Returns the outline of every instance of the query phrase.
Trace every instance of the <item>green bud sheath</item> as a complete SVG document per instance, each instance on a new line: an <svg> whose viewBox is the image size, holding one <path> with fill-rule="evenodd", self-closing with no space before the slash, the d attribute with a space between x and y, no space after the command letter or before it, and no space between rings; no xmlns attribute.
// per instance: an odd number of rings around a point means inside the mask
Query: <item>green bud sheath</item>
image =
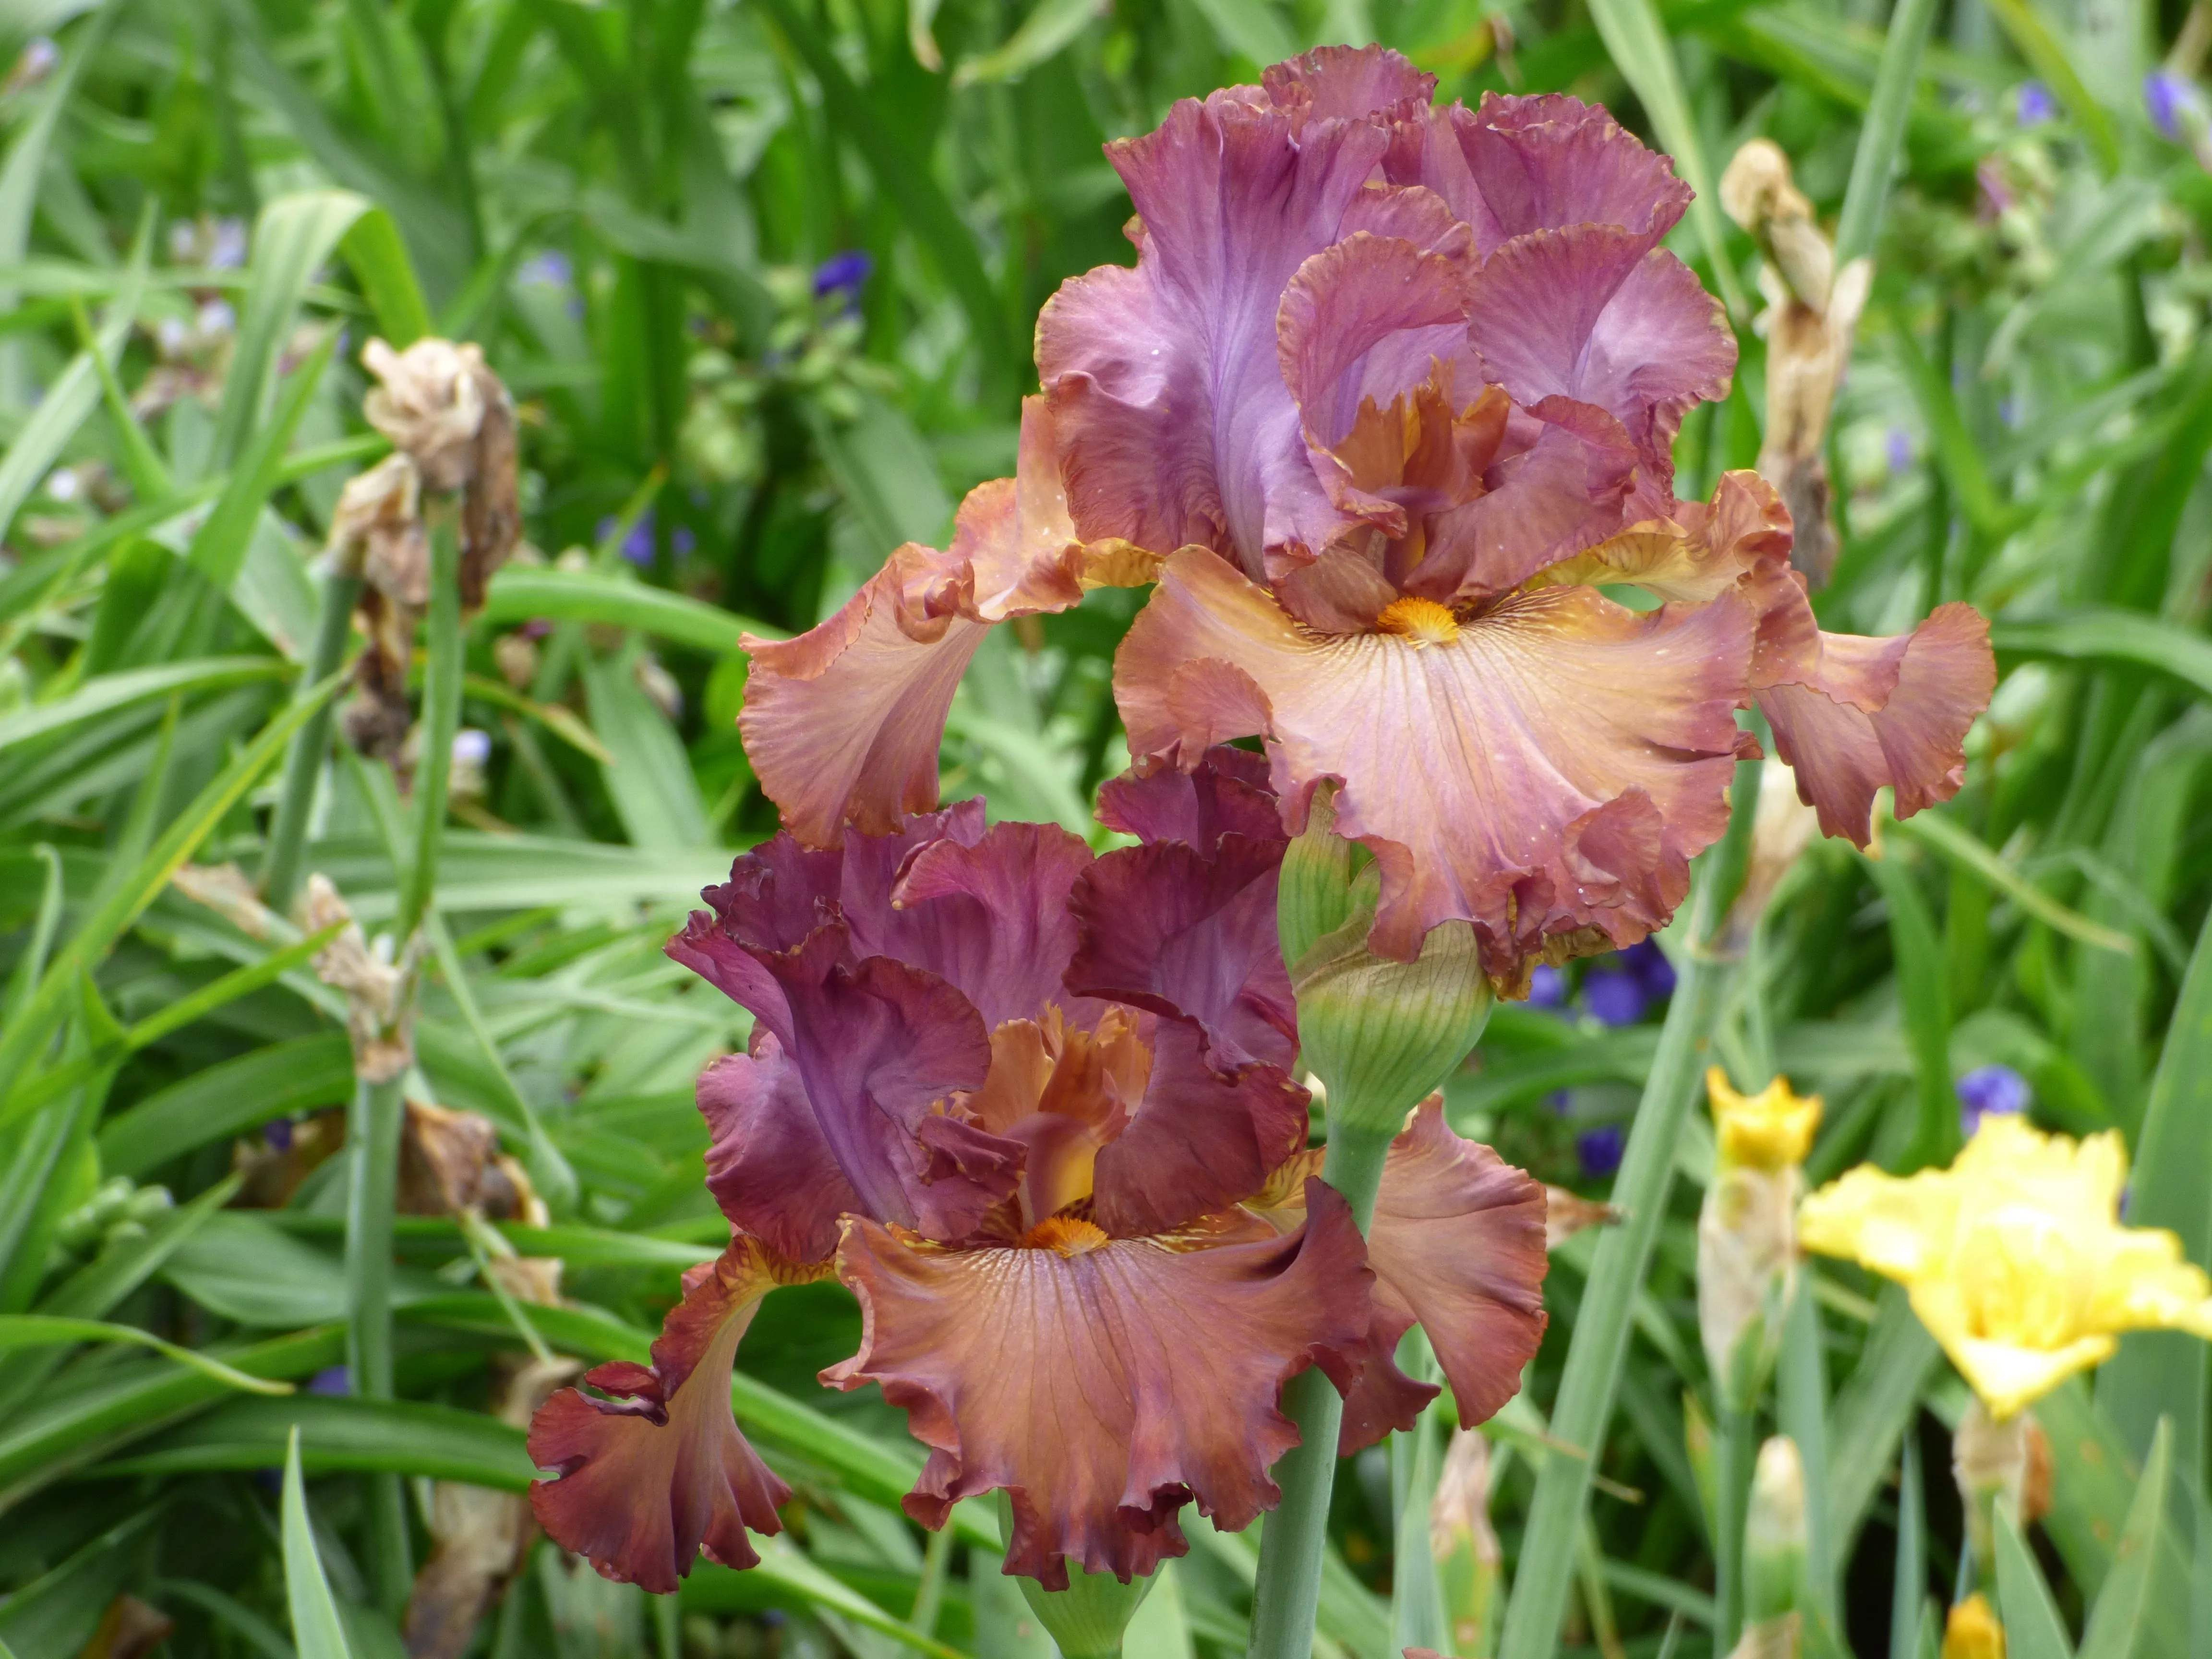
<svg viewBox="0 0 2212 1659"><path fill-rule="evenodd" d="M1121 1659L1124 1630L1153 1587L1152 1577L1135 1577L1125 1585L1110 1574L1092 1575L1069 1563L1069 1589L1050 1591L1026 1576L1015 1580L1033 1613L1053 1638L1063 1659ZM1007 1495L1002 1491L996 1495L1002 1535L1012 1536L1012 1513Z"/></svg>
<svg viewBox="0 0 2212 1659"><path fill-rule="evenodd" d="M1744 1548L1745 1612L1747 1625L1757 1626L1797 1611L1805 1580L1808 1532L1805 1480L1799 1451L1794 1441L1783 1435L1768 1438L1759 1450L1752 1485Z"/></svg>

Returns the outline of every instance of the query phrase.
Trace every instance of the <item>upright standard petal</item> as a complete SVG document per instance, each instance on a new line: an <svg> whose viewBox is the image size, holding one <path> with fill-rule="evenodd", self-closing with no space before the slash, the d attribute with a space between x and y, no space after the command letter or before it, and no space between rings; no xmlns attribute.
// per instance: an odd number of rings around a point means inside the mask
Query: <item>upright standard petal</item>
<svg viewBox="0 0 2212 1659"><path fill-rule="evenodd" d="M764 1295L775 1286L822 1277L828 1268L797 1269L752 1239L737 1237L720 1259L685 1273L683 1300L671 1311L653 1348L653 1364L606 1364L587 1374L584 1381L611 1399L564 1389L540 1408L532 1425L527 1449L534 1465L559 1477L532 1486L532 1507L548 1534L563 1547L588 1558L604 1576L658 1593L674 1592L702 1547L711 1560L739 1569L758 1563L746 1529L766 1535L781 1530L776 1510L791 1494L747 1443L731 1414L730 1380L738 1342Z"/></svg>
<svg viewBox="0 0 2212 1659"><path fill-rule="evenodd" d="M1693 611L1631 612L1583 588L1516 596L1463 623L1441 605L1407 600L1406 633L1322 639L1297 627L1266 594L1211 555L1178 553L1116 656L1115 684L1134 755L1156 761L1197 759L1182 711L1210 664L1227 665L1255 687L1262 720L1233 735L1267 735L1279 793L1294 824L1317 783L1338 779L1337 830L1374 851L1382 878L1373 948L1409 961L1432 926L1456 918L1474 923L1489 974L1517 985L1549 936L1592 930L1624 946L1662 924L1686 890L1688 858L1719 836L1739 734L1732 714L1748 674L1753 619L1731 595Z"/></svg>
<svg viewBox="0 0 2212 1659"><path fill-rule="evenodd" d="M860 1299L865 1324L860 1352L823 1376L844 1389L876 1381L932 1454L905 1509L921 1524L937 1528L959 1498L1006 1489L1014 1517L1006 1567L1055 1589L1066 1586L1068 1563L1127 1580L1187 1550L1176 1513L1189 1500L1225 1529L1242 1528L1280 1496L1267 1470L1298 1437L1278 1407L1282 1385L1323 1352L1348 1346L1366 1326L1369 1278L1347 1206L1330 1188L1310 1193L1307 1225L1287 1237L1250 1218L1215 1217L1167 1237L1113 1241L1088 1222L1054 1223L1048 1241L1027 1249L948 1249L859 1220L849 1224L838 1255L840 1275Z"/></svg>

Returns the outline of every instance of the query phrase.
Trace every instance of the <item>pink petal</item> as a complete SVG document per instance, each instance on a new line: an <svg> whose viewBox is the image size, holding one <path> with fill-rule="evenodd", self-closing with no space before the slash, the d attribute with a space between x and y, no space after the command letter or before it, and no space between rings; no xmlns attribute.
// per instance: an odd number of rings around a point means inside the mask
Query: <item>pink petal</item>
<svg viewBox="0 0 2212 1659"><path fill-rule="evenodd" d="M975 1007L987 1030L1011 1019L1035 1018L1049 1001L1075 1014L1061 983L1079 943L1079 920L1070 908L1070 896L1093 860L1088 845L1058 825L1006 823L994 825L971 848L949 839L937 842L910 857L893 892L894 920L874 941L875 947L934 974L958 988ZM1100 1011L1082 1010L1086 1020Z"/></svg>
<svg viewBox="0 0 2212 1659"><path fill-rule="evenodd" d="M802 1079L774 1034L763 1026L756 1030L751 1054L719 1059L701 1075L696 1101L711 1133L706 1160L708 1188L733 1225L757 1237L779 1255L797 1261L819 1261L836 1249L841 1215L862 1209L862 1200L845 1175L816 1118Z"/></svg>
<svg viewBox="0 0 2212 1659"><path fill-rule="evenodd" d="M1800 672L1802 678L1760 689L1757 701L1771 724L1778 751L1795 770L1802 798L1817 809L1822 832L1869 844L1873 796L1881 787L1892 787L1899 819L1954 795L1964 780L1964 736L1988 702L1996 678L1986 621L1969 605L1954 603L1942 606L1910 635L1875 640L1820 632L1817 665Z"/></svg>
<svg viewBox="0 0 2212 1659"><path fill-rule="evenodd" d="M848 820L876 835L893 831L902 814L929 811L938 801L938 755L950 701L988 624L1015 616L1066 610L1090 586L1150 580L1150 561L1118 548L1086 548L1075 538L1058 469L1051 417L1041 397L1024 400L1018 476L979 485L961 504L950 552L907 544L834 617L791 641L742 640L752 665L738 723L750 764L792 832L809 845L828 846Z"/></svg>
<svg viewBox="0 0 2212 1659"><path fill-rule="evenodd" d="M1108 146L1141 220L1137 269L1105 267L1064 284L1039 316L1036 355L1052 407L1072 516L1086 538L1117 538L1162 553L1191 543L1212 547L1258 574L1273 550L1300 560L1327 544L1340 520L1305 458L1297 410L1283 383L1276 354L1275 313L1297 266L1335 240L1389 141L1382 123L1358 118L1316 120L1301 132L1304 114L1254 104L1231 92L1176 104L1158 131Z"/></svg>
<svg viewBox="0 0 2212 1659"><path fill-rule="evenodd" d="M1238 835L1255 842L1284 837L1279 811L1269 784L1266 757L1242 750L1218 746L1207 750L1197 766L1188 772L1159 768L1146 775L1130 771L1107 781L1098 791L1097 817L1106 828L1137 836L1142 842L1179 841L1212 856L1225 835Z"/></svg>
<svg viewBox="0 0 2212 1659"><path fill-rule="evenodd" d="M865 1324L860 1352L823 1376L839 1389L877 1382L932 1454L905 1509L924 1526L940 1528L955 1500L1006 1488L1014 1516L1006 1569L1063 1589L1069 1563L1127 1580L1188 1549L1176 1513L1189 1500L1225 1529L1242 1528L1280 1497L1267 1470L1298 1437L1277 1406L1282 1385L1326 1350L1353 1343L1366 1323L1370 1279L1347 1206L1326 1188L1309 1194L1309 1224L1286 1238L1255 1218L1221 1216L1166 1237L1109 1241L1072 1234L1066 1248L937 1249L863 1221L851 1224L839 1253L839 1274L860 1299Z"/></svg>
<svg viewBox="0 0 2212 1659"><path fill-rule="evenodd" d="M1265 719L1236 733L1210 728L1205 737L1266 734L1279 793L1301 818L1310 791L1324 779L1338 779L1337 830L1370 846L1382 870L1382 900L1370 942L1378 951L1410 960L1431 927L1457 917L1474 923L1489 973L1510 984L1547 936L1595 927L1615 943L1631 943L1664 923L1686 888L1687 859L1719 836L1739 735L1732 715L1748 675L1753 617L1733 594L1694 611L1627 611L1587 589L1552 589L1514 598L1463 623L1448 645L1380 634L1326 639L1298 628L1268 595L1214 556L1194 550L1176 554L1116 656L1115 688L1135 757L1196 760L1199 750L1175 703L1200 665L1218 661L1251 683Z"/></svg>
<svg viewBox="0 0 2212 1659"><path fill-rule="evenodd" d="M747 1529L769 1536L781 1529L776 1510L791 1494L748 1444L731 1414L730 1382L737 1346L763 1297L775 1285L819 1276L778 1261L757 1241L738 1237L718 1261L685 1273L683 1299L665 1320L650 1369L627 1364L600 1366L584 1379L596 1388L633 1397L627 1405L562 1389L538 1412L527 1449L533 1463L560 1476L532 1486L532 1504L540 1523L562 1547L587 1557L605 1576L659 1593L674 1592L702 1547L711 1559L737 1569L757 1565Z"/></svg>
<svg viewBox="0 0 2212 1659"><path fill-rule="evenodd" d="M1267 99L1280 108L1303 111L1310 120L1333 120L1375 116L1401 118L1425 111L1434 94L1437 77L1420 70L1399 52L1373 44L1363 47L1323 46L1265 70L1261 82Z"/></svg>

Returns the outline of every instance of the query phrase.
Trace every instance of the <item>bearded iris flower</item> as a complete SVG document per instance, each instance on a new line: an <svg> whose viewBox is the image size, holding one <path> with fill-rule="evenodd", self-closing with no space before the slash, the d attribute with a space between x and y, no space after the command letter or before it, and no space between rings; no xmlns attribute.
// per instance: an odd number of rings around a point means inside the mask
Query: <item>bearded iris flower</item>
<svg viewBox="0 0 2212 1659"><path fill-rule="evenodd" d="M2111 1358L2124 1331L2166 1328L2212 1339L2212 1279L2183 1257L2179 1238L2167 1231L2124 1227L2118 1219L2127 1158L2117 1131L2075 1140L2039 1132L2015 1116L1989 1115L1950 1168L1894 1178L1869 1165L1855 1169L1806 1200L1799 1214L1800 1241L1807 1249L1849 1258L1906 1286L1915 1312L1951 1358L1993 1420L2006 1421L2065 1379Z"/></svg>
<svg viewBox="0 0 2212 1659"><path fill-rule="evenodd" d="M1437 1389L1399 1372L1391 1356L1416 1320L1428 1330L1465 1423L1480 1422L1509 1399L1543 1331L1544 1194L1534 1182L1449 1129L1432 1098L1394 1145L1367 1240L1307 1149L1308 1097L1287 1071L1297 1048L1293 1000L1276 937L1275 888L1285 840L1261 757L1222 749L1196 767L1108 785L1100 815L1140 844L1099 856L1056 826L985 823L975 801L811 851L787 834L741 859L669 951L755 1013L753 1044L702 1076L708 1184L735 1229L722 1261L693 1273L647 1367L603 1366L540 1413L531 1452L561 1478L532 1489L546 1530L615 1577L669 1590L700 1549L732 1566L754 1559L745 1532L773 1532L785 1492L736 1430L728 1381L744 1326L775 1285L836 1273L862 1304L861 1348L823 1380L844 1389L877 1382L931 1453L907 1512L936 1528L959 1498L1006 1489L1012 1511L1007 1569L1064 1588L1070 1564L1128 1579L1186 1547L1176 1517L1186 1501L1232 1529L1275 1503L1269 1468L1298 1437L1279 1403L1285 1382L1316 1364L1347 1395L1344 1450L1410 1425Z"/></svg>
<svg viewBox="0 0 2212 1659"><path fill-rule="evenodd" d="M1172 112L1159 131L1108 147L1135 204L1138 262L1075 278L1045 307L1036 334L1042 392L1025 408L1018 474L969 496L948 553L908 545L838 615L797 641L757 643L743 728L759 777L801 841L826 846L848 820L873 833L935 802L937 747L953 685L989 624L1067 606L1097 584L1157 584L1116 658L1115 688L1138 767L1192 766L1217 743L1261 737L1286 827L1301 829L1316 788L1334 789L1335 830L1372 851L1383 884L1370 947L1407 961L1439 922L1472 921L1492 981L1519 994L1538 962L1632 945L1665 922L1686 891L1688 859L1720 835L1734 761L1750 748L1734 712L1756 701L1826 831L1866 842L1874 794L1889 787L1899 817L1951 795L1962 778L1962 738L1995 680L1984 623L1966 605L1945 605L1911 635L1875 641L1821 633L1789 563L1789 515L1755 474L1728 474L1710 503L1676 500L1670 447L1686 410L1728 390L1735 347L1718 307L1662 243L1690 198L1668 167L1603 112L1567 96L1485 97L1478 108L1431 106L1433 80L1391 52L1324 48ZM1629 585L1664 602L1638 612L1601 591Z"/></svg>

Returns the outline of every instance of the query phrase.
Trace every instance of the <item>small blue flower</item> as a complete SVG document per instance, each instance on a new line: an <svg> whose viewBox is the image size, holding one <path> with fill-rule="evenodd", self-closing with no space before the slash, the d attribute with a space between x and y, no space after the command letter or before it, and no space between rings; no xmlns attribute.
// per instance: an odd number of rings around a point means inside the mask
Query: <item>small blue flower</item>
<svg viewBox="0 0 2212 1659"><path fill-rule="evenodd" d="M695 533L689 526L678 526L672 533L671 543L673 552L679 556L688 556L696 549L696 540Z"/></svg>
<svg viewBox="0 0 2212 1659"><path fill-rule="evenodd" d="M2015 115L2018 124L2023 127L2032 127L2054 120L2057 114L2056 103L2049 88L2039 81L2031 80L2022 83L2015 91Z"/></svg>
<svg viewBox="0 0 2212 1659"><path fill-rule="evenodd" d="M2162 69L2147 74L2143 84L2144 100L2149 118L2160 134L2172 143L2185 143L2184 118L2198 115L2200 101L2197 90L2189 80Z"/></svg>
<svg viewBox="0 0 2212 1659"><path fill-rule="evenodd" d="M240 268L246 264L248 252L248 231L243 218L227 216L215 220L210 228L210 245L206 263L210 268L220 270Z"/></svg>
<svg viewBox="0 0 2212 1659"><path fill-rule="evenodd" d="M1893 426L1887 432L1886 441L1886 453L1889 469L1893 474L1903 473L1912 467L1915 459L1915 447L1911 436L1905 428Z"/></svg>
<svg viewBox="0 0 2212 1659"><path fill-rule="evenodd" d="M265 1145L272 1151L279 1154L289 1152L294 1142L295 1126L289 1119L278 1118L264 1126L263 1135Z"/></svg>
<svg viewBox="0 0 2212 1659"><path fill-rule="evenodd" d="M315 1373L306 1385L308 1393L322 1395L343 1396L351 1393L349 1372L345 1365L340 1364L329 1367Z"/></svg>
<svg viewBox="0 0 2212 1659"><path fill-rule="evenodd" d="M1583 1007L1589 1014L1607 1027L1632 1026L1642 1019L1649 1000L1645 987L1632 974L1615 969L1594 971L1585 978L1583 987Z"/></svg>
<svg viewBox="0 0 2212 1659"><path fill-rule="evenodd" d="M519 281L566 289L573 285L573 264L566 255L556 250L545 250L535 255L522 264L517 273Z"/></svg>
<svg viewBox="0 0 2212 1659"><path fill-rule="evenodd" d="M842 295L847 304L857 303L858 294L872 270L872 258L865 251L854 249L840 252L822 264L813 274L812 292L818 300Z"/></svg>
<svg viewBox="0 0 2212 1659"><path fill-rule="evenodd" d="M1999 399L1996 411L2001 423L2008 428L2018 426L2019 412L2017 400L2010 397Z"/></svg>
<svg viewBox="0 0 2212 1659"><path fill-rule="evenodd" d="M625 535L618 548L621 556L636 566L644 567L652 564L654 555L654 515L649 507ZM603 545L619 529L619 520L612 514L603 517L595 527L594 541Z"/></svg>
<svg viewBox="0 0 2212 1659"><path fill-rule="evenodd" d="M1547 1108L1556 1114L1564 1116L1570 1112L1571 1105L1571 1096L1566 1089L1559 1089L1552 1091L1545 1097L1545 1103Z"/></svg>
<svg viewBox="0 0 2212 1659"><path fill-rule="evenodd" d="M2032 1091L2027 1080L2015 1070L2002 1064L1990 1064L1973 1069L1957 1079L1954 1091L1960 1103L1960 1121L1963 1133L1970 1139L1978 1129L1984 1115L2014 1115L2025 1111L2032 1101Z"/></svg>
<svg viewBox="0 0 2212 1659"><path fill-rule="evenodd" d="M1577 1155L1583 1176L1589 1178L1600 1178L1613 1175L1620 1168L1625 1145L1625 1131L1621 1124L1603 1124L1581 1133L1577 1137Z"/></svg>
<svg viewBox="0 0 2212 1659"><path fill-rule="evenodd" d="M1648 939L1619 954L1619 964L1634 976L1651 1000L1656 1001L1670 995L1677 984L1675 972L1662 950L1655 941Z"/></svg>
<svg viewBox="0 0 2212 1659"><path fill-rule="evenodd" d="M1558 1009L1564 1006L1566 995L1565 978L1557 968L1545 963L1534 968L1531 977L1528 1000L1532 1007Z"/></svg>
<svg viewBox="0 0 2212 1659"><path fill-rule="evenodd" d="M481 768L489 761L492 749L492 741L488 732L477 728L462 728L456 732L452 746L452 757L454 763L465 767Z"/></svg>

